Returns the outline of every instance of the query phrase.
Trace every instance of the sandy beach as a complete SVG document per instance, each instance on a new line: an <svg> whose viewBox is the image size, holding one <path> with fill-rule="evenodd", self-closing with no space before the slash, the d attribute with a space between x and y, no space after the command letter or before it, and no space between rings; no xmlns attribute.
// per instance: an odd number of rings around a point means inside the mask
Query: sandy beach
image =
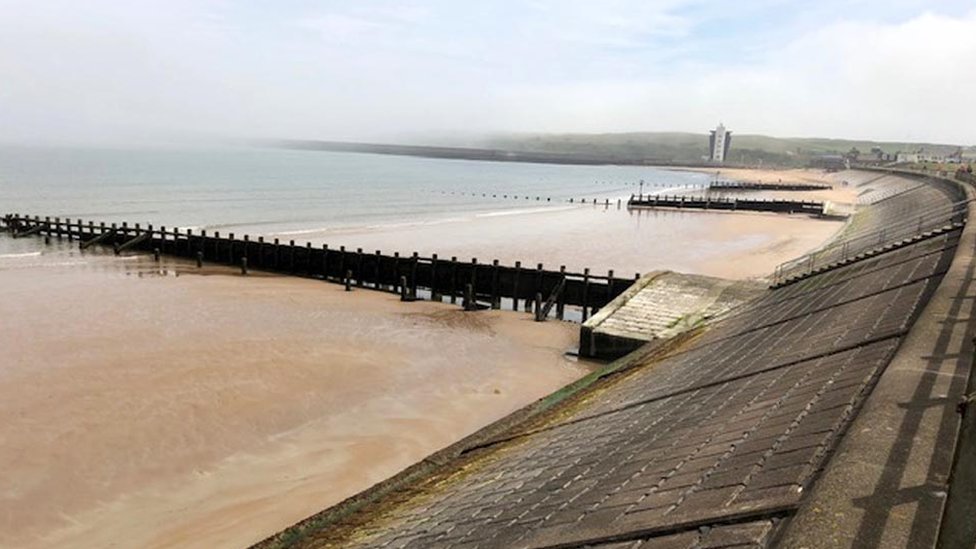
<svg viewBox="0 0 976 549"><path fill-rule="evenodd" d="M434 224L415 224L385 228L315 231L278 236L311 241L315 245L345 246L350 249L397 251L406 256L415 251L423 255L436 253L443 258L454 256L465 261L475 258L484 263L496 259L511 266L516 260L534 267L538 262L555 269L562 265L577 273L588 267L595 273L604 273L613 268L619 277L663 269L737 279L765 277L778 265L820 245L843 227L843 221L819 219L799 215L634 209L588 205L567 206L562 208L471 217ZM732 256L748 257L748 261L729 261Z"/></svg>
<svg viewBox="0 0 976 549"><path fill-rule="evenodd" d="M431 302L400 303L395 296L363 290L346 294L338 284L210 268L201 271L173 260L157 265L144 255L115 257L102 251L80 252L68 241L45 246L37 239L0 237L0 315L10 320L0 335L4 358L0 371L0 467L8 479L0 495L0 546L21 548L78 547L244 547L366 488L485 425L577 379L592 368L563 355L577 343L577 325L556 322L536 323L526 314L495 311L464 313L456 306ZM772 214L648 210L576 205L556 208L478 214L438 223L410 223L376 228L312 231L281 237L355 247L502 261L617 272L619 277L661 268L731 278L765 277L778 264L820 245L844 225L841 221Z"/></svg>
<svg viewBox="0 0 976 549"><path fill-rule="evenodd" d="M856 203L857 193L852 185L845 184L849 174L842 172L829 173L819 169L807 168L781 169L760 169L724 168L713 170L698 168L689 171L712 174L721 180L730 180L757 183L807 183L832 185L831 189L805 191L799 192L763 191L759 194L765 197L776 198L800 198L808 200L829 201L839 205L849 206Z"/></svg>
<svg viewBox="0 0 976 549"><path fill-rule="evenodd" d="M4 357L0 375L0 468L6 477L0 496L0 547L243 547L391 475L453 441L581 376L588 368L562 355L575 344L576 326L557 322L535 323L525 314L490 312L464 314L458 307L424 302L401 304L394 296L368 291L343 292L339 285L276 276L240 276L217 270L203 277L170 262L160 269L143 257L82 256L66 243L37 257L29 251L39 240L23 239L20 257L6 258L0 270L0 313L7 321L0 335Z"/></svg>

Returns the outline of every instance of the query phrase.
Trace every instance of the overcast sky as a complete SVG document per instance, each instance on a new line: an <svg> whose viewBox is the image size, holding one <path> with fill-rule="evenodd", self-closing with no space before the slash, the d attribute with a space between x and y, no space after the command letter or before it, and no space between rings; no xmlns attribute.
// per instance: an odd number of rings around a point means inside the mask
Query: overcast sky
<svg viewBox="0 0 976 549"><path fill-rule="evenodd" d="M385 140L429 132L539 132L704 131L721 121L738 133L908 140L976 144L976 5L972 1L736 0L717 2L674 0L378 1L84 0L0 0L0 141L106 142L213 137Z"/></svg>

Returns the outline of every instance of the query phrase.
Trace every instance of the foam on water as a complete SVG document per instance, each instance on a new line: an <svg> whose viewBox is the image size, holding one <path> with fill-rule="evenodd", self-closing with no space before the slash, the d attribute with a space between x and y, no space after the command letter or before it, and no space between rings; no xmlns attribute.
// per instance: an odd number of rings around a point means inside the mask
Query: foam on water
<svg viewBox="0 0 976 549"><path fill-rule="evenodd" d="M41 255L40 250L35 252L13 253L0 254L0 260L7 259L11 259L32 257L36 257Z"/></svg>

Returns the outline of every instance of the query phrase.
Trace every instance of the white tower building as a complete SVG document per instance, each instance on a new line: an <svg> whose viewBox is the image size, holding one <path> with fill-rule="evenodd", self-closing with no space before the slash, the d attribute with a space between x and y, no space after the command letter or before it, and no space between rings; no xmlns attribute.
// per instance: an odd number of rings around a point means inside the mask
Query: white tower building
<svg viewBox="0 0 976 549"><path fill-rule="evenodd" d="M711 131L710 140L710 161L720 163L724 162L727 156L731 142L731 131L726 130L725 125L720 123L716 129Z"/></svg>

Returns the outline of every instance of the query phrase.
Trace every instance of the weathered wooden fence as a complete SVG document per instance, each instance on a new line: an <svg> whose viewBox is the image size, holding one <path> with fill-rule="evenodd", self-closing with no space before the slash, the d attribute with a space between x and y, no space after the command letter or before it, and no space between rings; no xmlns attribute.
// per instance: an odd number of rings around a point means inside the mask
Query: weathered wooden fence
<svg viewBox="0 0 976 549"><path fill-rule="evenodd" d="M627 207L650 208L693 209L712 210L739 211L754 211L784 213L798 213L820 215L824 214L824 203L815 201L724 198L705 196L691 196L677 195L673 196L655 195L632 195L627 203Z"/></svg>
<svg viewBox="0 0 976 549"><path fill-rule="evenodd" d="M525 308L548 313L553 308L557 318L563 318L565 306L580 307L584 319L621 293L638 278L617 278L611 270L606 276L593 274L587 269L582 273L567 272L563 266L558 271L546 270L541 263L531 268L518 262L513 266L500 265L497 259L489 263L432 256L386 254L358 249L315 247L310 243L267 241L262 237L253 240L248 234L239 239L232 233L225 235L185 229L121 224L10 214L2 218L2 225L15 236L40 235L78 240L82 249L98 244L113 246L117 252L130 249L187 258L202 262L239 266L245 271L249 268L315 278L401 294L416 299L420 290L433 300L466 301L469 308L482 307L501 308L503 298L513 310L518 310L521 303Z"/></svg>
<svg viewBox="0 0 976 549"><path fill-rule="evenodd" d="M817 183L773 183L751 182L725 181L714 181L707 186L711 190L760 191L764 190L769 191L807 191L828 190L832 188L830 185Z"/></svg>

